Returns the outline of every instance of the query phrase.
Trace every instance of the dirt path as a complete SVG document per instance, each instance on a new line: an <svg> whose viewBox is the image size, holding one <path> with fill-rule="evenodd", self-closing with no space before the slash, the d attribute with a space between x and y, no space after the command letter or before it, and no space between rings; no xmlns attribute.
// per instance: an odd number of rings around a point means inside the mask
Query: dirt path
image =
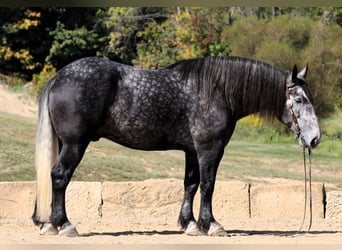
<svg viewBox="0 0 342 250"><path fill-rule="evenodd" d="M182 234L175 222L176 221L165 222L165 218L160 218L159 223L157 218L140 218L139 221L123 224L119 224L117 220L109 221L105 222L96 220L74 221L80 234L79 238L68 238L57 236L40 236L38 228L34 226L30 220L6 219L0 219L0 243L11 244L109 244L342 244L342 222L323 220L315 220L310 233L302 233L294 235L302 222L295 220L276 221L258 220L222 221L226 228L228 237L189 236Z"/></svg>
<svg viewBox="0 0 342 250"><path fill-rule="evenodd" d="M33 100L32 99L25 96L24 94L20 94L9 91L7 87L4 85L0 83L0 111L3 112L19 115L26 117L32 118L36 118L37 110L37 103Z"/></svg>

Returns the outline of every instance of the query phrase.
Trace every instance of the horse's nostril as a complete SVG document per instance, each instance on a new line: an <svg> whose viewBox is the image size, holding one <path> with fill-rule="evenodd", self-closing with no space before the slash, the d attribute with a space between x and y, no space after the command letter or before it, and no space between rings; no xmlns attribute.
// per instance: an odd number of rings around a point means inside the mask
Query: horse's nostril
<svg viewBox="0 0 342 250"><path fill-rule="evenodd" d="M314 137L310 143L311 148L313 148L317 146L320 142L320 141L319 137L315 137L315 139Z"/></svg>

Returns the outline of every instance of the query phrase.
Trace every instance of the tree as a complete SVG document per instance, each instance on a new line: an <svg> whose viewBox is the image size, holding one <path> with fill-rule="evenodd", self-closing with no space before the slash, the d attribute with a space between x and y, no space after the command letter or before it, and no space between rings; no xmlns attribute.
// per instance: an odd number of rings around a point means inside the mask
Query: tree
<svg viewBox="0 0 342 250"><path fill-rule="evenodd" d="M243 57L255 57L257 50L260 46L264 39L265 29L266 22L264 20L260 20L255 16L250 16L234 22L231 26L226 26L223 30L221 39L221 43L228 43L231 50L231 54Z"/></svg>
<svg viewBox="0 0 342 250"><path fill-rule="evenodd" d="M29 79L31 72L38 72L42 65L41 57L42 59L44 52L43 46L49 41L44 40L44 35L42 34L41 17L41 12L36 9L14 9L0 8L1 23L2 23L0 30L0 67L1 73L8 74L18 74L23 77ZM42 46L35 46L39 44Z"/></svg>
<svg viewBox="0 0 342 250"><path fill-rule="evenodd" d="M294 64L303 65L307 62L309 63L309 70L308 81L313 91L317 113L321 117L329 116L336 108L341 108L342 81L341 74L342 68L341 64L342 52L342 30L341 26L330 24L328 25L321 22L321 19L314 20L310 17L306 16L301 16L294 17L293 14L286 14L267 21L258 19L254 16L235 21L232 26L227 26L223 33L222 38L230 43L230 47L233 55L255 58L269 63L282 68L290 70Z"/></svg>
<svg viewBox="0 0 342 250"><path fill-rule="evenodd" d="M88 30L85 26L72 30L66 29L64 23L58 22L55 30L50 32L50 34L53 38L53 42L51 46L49 54L46 58L46 63L52 65L56 68L59 69L71 62L82 57L93 56L97 55L97 51L101 44L101 40L96 32L92 30Z"/></svg>
<svg viewBox="0 0 342 250"><path fill-rule="evenodd" d="M107 34L106 47L104 53L104 55L114 60L126 63L127 64L131 64L133 59L137 58L137 45L141 39L136 35L151 23L155 23L158 25L168 19L169 8L150 8L112 7L102 11L99 15L100 17L100 24Z"/></svg>
<svg viewBox="0 0 342 250"><path fill-rule="evenodd" d="M308 75L308 79L313 85L314 94L317 101L317 112L323 117L327 117L337 108L342 109L342 43L341 45L342 38L342 28L337 25L328 26L320 24L315 27L311 32L311 38L308 46L303 53L303 58L306 58L310 65L310 74Z"/></svg>
<svg viewBox="0 0 342 250"><path fill-rule="evenodd" d="M140 67L155 68L163 67L180 60L205 56L218 56L229 55L229 47L227 43L221 43L221 32L224 26L229 24L229 12L225 9L197 8L188 8L182 9L178 8L167 20L160 24L151 22L142 30L137 33L139 40L137 44L137 57L133 62Z"/></svg>
<svg viewBox="0 0 342 250"><path fill-rule="evenodd" d="M46 63L53 64L58 68L79 57L100 54L103 34L101 29L97 29L97 12L102 9L92 8L61 8L52 7L48 8L0 8L0 53L0 72L6 74L18 74L27 80L31 80L33 74L40 72Z"/></svg>
<svg viewBox="0 0 342 250"><path fill-rule="evenodd" d="M98 24L98 14L104 9L90 8L54 8L55 16L55 22L50 29L49 34L52 40L52 42L50 46L48 55L46 56L45 63L53 66L58 69L75 60L83 57L101 55L104 53L103 48L106 40L105 33Z"/></svg>

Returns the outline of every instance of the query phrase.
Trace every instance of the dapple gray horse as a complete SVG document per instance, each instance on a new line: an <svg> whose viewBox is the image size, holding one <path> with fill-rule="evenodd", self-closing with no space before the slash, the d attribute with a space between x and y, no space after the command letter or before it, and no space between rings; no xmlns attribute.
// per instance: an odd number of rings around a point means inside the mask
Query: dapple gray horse
<svg viewBox="0 0 342 250"><path fill-rule="evenodd" d="M179 223L186 234L193 235L204 233L210 235L222 235L226 233L222 226L215 220L212 210L212 198L217 170L225 148L231 137L238 119L254 113L267 117L275 117L297 134L301 147L314 148L320 143L321 132L312 102L312 96L305 78L307 71L307 66L299 73L295 65L292 71L283 70L260 61L236 57L210 57L181 61L164 69L150 70L136 68L97 57L91 57L78 60L64 67L46 84L40 97L36 144L37 196L33 220L37 225L41 225L41 234L59 234L69 236L77 236L77 230L68 220L65 207L65 193L67 186L89 143L103 137L128 147L141 150L160 150L179 149L185 152L184 198L179 215ZM193 214L193 198L200 186L201 199L199 216L196 221Z"/></svg>

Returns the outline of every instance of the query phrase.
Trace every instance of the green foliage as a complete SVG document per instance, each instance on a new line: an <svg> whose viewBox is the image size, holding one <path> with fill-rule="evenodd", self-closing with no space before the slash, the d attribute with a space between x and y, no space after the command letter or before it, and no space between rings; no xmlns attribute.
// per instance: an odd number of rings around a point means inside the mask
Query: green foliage
<svg viewBox="0 0 342 250"><path fill-rule="evenodd" d="M342 97L341 99L342 91L342 43L341 45L342 37L342 30L340 26L334 25L325 26L321 25L314 28L316 29L312 29L311 34L312 39L310 41L309 45L304 51L303 56L310 64L310 73L308 76L309 81L314 83L315 98L318 100L317 105L317 112L324 117L329 116L336 108L341 109L342 105Z"/></svg>
<svg viewBox="0 0 342 250"><path fill-rule="evenodd" d="M13 9L9 9L7 14L5 8L0 8L0 14L4 18L1 20L0 35L0 59L1 73L10 74L14 73L25 78L30 72L34 72L41 66L40 62L35 59L40 56L40 47L36 45L38 44L36 33L40 31L41 14L40 11L25 9L21 11ZM10 15L12 14L16 15L15 17Z"/></svg>
<svg viewBox="0 0 342 250"><path fill-rule="evenodd" d="M307 78L314 95L316 110L317 114L321 117L326 117L332 114L336 108L341 109L342 105L342 78L341 74L342 66L341 62L342 54L341 44L342 36L342 30L341 26L332 24L326 25L307 16L295 16L288 14L275 17L271 22L259 19L255 16L251 16L237 21L231 26L227 26L223 32L222 39L229 42L232 54L259 59L289 70L296 64L302 68L307 61L309 64L309 73Z"/></svg>
<svg viewBox="0 0 342 250"><path fill-rule="evenodd" d="M46 59L46 63L53 65L57 68L61 68L70 62L85 56L96 56L96 51L99 46L98 40L98 36L93 30L89 30L84 26L72 30L66 29L64 23L58 22L55 30L50 32L53 38L53 42L50 49L50 52Z"/></svg>
<svg viewBox="0 0 342 250"><path fill-rule="evenodd" d="M279 67L290 70L293 65L292 63L293 59L296 55L295 54L294 49L284 42L280 41L269 40L262 43L255 54L255 58L257 58L260 60L265 61L278 66Z"/></svg>
<svg viewBox="0 0 342 250"><path fill-rule="evenodd" d="M267 61L280 67L293 66L294 61L300 60L302 58L298 58L298 53L308 45L310 36L311 29L313 22L310 18L304 17L293 17L289 15L282 15L271 21L267 21L263 19L259 19L255 16L251 16L237 21L231 26L226 27L223 32L222 39L229 42L232 54L247 57L251 57Z"/></svg>
<svg viewBox="0 0 342 250"><path fill-rule="evenodd" d="M282 142L285 143L296 142L294 137L289 130L277 121L266 121L256 115L251 115L239 120L234 133L234 139L241 141L250 141L264 143Z"/></svg>
<svg viewBox="0 0 342 250"><path fill-rule="evenodd" d="M234 22L232 26L226 26L223 31L222 38L221 42L225 42L229 44L231 51L231 55L237 55L243 57L253 57L256 53L256 51L262 42L264 37L263 34L265 34L265 20L260 20L255 16L251 16L246 18L245 18L238 21Z"/></svg>
<svg viewBox="0 0 342 250"><path fill-rule="evenodd" d="M169 12L169 8L150 8L142 7L144 8L121 7L111 7L101 13L102 17L101 25L107 31L107 41L105 55L117 61L125 62L130 64L133 60L137 58L137 45L140 39L139 38L138 33L148 27L150 23L161 24L167 19Z"/></svg>
<svg viewBox="0 0 342 250"><path fill-rule="evenodd" d="M122 7L120 8L110 8L102 15L106 16L103 19L102 24L108 31L108 35L107 50L111 53L125 61L130 61L135 54L132 45L132 40L134 40L134 34L138 28L138 25L136 21L133 17L135 9L131 7Z"/></svg>
<svg viewBox="0 0 342 250"><path fill-rule="evenodd" d="M294 49L299 50L305 48L309 41L311 28L314 24L313 20L307 17L295 17L291 15L287 14L285 15L279 16L274 19L266 24L266 39L275 40L287 44Z"/></svg>
<svg viewBox="0 0 342 250"><path fill-rule="evenodd" d="M0 73L0 84L4 84L11 87L12 89L15 88L20 88L26 83L22 78L14 76L8 76Z"/></svg>
<svg viewBox="0 0 342 250"><path fill-rule="evenodd" d="M137 33L137 37L142 39L137 45L137 58L133 59L133 63L139 67L148 68L157 68L164 67L173 63L177 60L178 56L178 47L176 43L175 39L167 22L164 23L158 26L156 23L151 23L146 26L144 30Z"/></svg>
<svg viewBox="0 0 342 250"><path fill-rule="evenodd" d="M154 68L159 67L163 67L180 60L206 56L228 56L230 51L227 43L220 43L221 32L225 24L222 20L223 16L228 15L224 11L216 9L193 8L193 9L178 10L178 12L170 15L166 21L160 24L154 22L149 24L142 30L137 33L139 40L137 44L137 59L133 60L133 63L141 67ZM208 20L207 15L213 17Z"/></svg>
<svg viewBox="0 0 342 250"><path fill-rule="evenodd" d="M41 93L42 90L44 86L48 81L51 78L56 74L56 70L53 66L49 65L45 65L41 72L38 74L34 74L32 80L34 84L34 92L38 94Z"/></svg>

